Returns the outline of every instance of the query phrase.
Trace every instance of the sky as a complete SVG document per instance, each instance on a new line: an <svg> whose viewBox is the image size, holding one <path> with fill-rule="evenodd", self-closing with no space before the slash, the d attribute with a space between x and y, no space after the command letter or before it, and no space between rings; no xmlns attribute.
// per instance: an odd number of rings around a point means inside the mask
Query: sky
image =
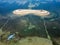
<svg viewBox="0 0 60 45"><path fill-rule="evenodd" d="M51 8L51 6L53 10L53 7L60 8L59 5L60 7L60 0L0 0L0 14L5 15L12 12L13 10L20 9L30 9L28 8L37 9L42 9L40 8L45 9L46 7L50 8L49 7Z"/></svg>

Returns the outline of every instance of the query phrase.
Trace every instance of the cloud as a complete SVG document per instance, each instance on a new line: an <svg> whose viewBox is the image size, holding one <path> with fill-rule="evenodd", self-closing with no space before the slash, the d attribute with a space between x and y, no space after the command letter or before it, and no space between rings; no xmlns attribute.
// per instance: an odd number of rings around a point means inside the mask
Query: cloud
<svg viewBox="0 0 60 45"><path fill-rule="evenodd" d="M20 1L18 0L15 2L19 5L23 5L27 3L29 1L24 0Z"/></svg>
<svg viewBox="0 0 60 45"><path fill-rule="evenodd" d="M1 3L6 3L13 4L14 3L21 4L25 5L23 4L27 3L27 0L0 0Z"/></svg>
<svg viewBox="0 0 60 45"><path fill-rule="evenodd" d="M10 4L15 2L15 0L0 0L0 3L9 3Z"/></svg>
<svg viewBox="0 0 60 45"><path fill-rule="evenodd" d="M36 4L29 3L28 7L31 8L38 6L39 6L39 3L34 3Z"/></svg>

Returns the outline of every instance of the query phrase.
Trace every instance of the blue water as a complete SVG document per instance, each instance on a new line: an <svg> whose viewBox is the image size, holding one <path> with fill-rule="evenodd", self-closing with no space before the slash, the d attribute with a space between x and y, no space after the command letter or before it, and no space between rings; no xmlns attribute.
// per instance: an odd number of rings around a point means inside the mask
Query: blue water
<svg viewBox="0 0 60 45"><path fill-rule="evenodd" d="M43 9L51 11L55 11L59 13L60 9L60 2L57 0L48 1L44 0L46 1L42 0L37 0L39 1L35 0L26 0L27 2L25 4L21 3L22 4L18 3L17 2L16 0L3 0L5 1L1 0L0 1L0 14L5 15L6 15L13 11L13 10L20 9L28 9L28 6L30 2L33 4L38 3L39 5L35 7L31 8L33 9L37 9L35 10L39 9L37 10L42 9ZM18 0L19 3L20 2L22 1L23 3L23 0ZM40 3L42 2L47 2L45 3Z"/></svg>

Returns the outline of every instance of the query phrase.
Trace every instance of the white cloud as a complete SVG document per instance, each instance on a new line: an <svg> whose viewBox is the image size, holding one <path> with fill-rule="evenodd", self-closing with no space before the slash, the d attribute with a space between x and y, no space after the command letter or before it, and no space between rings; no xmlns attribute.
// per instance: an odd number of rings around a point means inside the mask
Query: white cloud
<svg viewBox="0 0 60 45"><path fill-rule="evenodd" d="M39 6L40 3L35 3L36 6Z"/></svg>
<svg viewBox="0 0 60 45"><path fill-rule="evenodd" d="M14 1L19 5L23 5L27 3L29 1L25 0L16 0L18 1Z"/></svg>
<svg viewBox="0 0 60 45"><path fill-rule="evenodd" d="M39 6L39 3L34 3L36 4L29 3L28 7L31 8L38 6Z"/></svg>
<svg viewBox="0 0 60 45"><path fill-rule="evenodd" d="M5 3L13 4L14 3L20 4L25 5L23 4L27 3L27 0L0 0L0 2Z"/></svg>
<svg viewBox="0 0 60 45"><path fill-rule="evenodd" d="M0 0L0 3L7 3L11 4L15 2L15 0Z"/></svg>
<svg viewBox="0 0 60 45"><path fill-rule="evenodd" d="M26 1L21 1L17 0L16 3L19 5L23 4L21 5L23 5L27 3L27 1L25 0Z"/></svg>
<svg viewBox="0 0 60 45"><path fill-rule="evenodd" d="M29 3L28 7L30 8L35 7L35 5L30 3Z"/></svg>

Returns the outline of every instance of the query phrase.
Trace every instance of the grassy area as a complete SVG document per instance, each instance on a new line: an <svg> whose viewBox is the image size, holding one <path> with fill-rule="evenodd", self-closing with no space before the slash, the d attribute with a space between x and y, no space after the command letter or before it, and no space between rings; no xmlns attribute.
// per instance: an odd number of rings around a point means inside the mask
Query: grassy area
<svg viewBox="0 0 60 45"><path fill-rule="evenodd" d="M60 37L58 38L54 38L53 37L54 41L56 41L57 44L60 45Z"/></svg>
<svg viewBox="0 0 60 45"><path fill-rule="evenodd" d="M4 43L0 42L0 45L52 45L52 42L49 40L44 38L36 37L25 37L27 38L23 38L16 43L15 44L12 40L9 44L9 41L8 43Z"/></svg>
<svg viewBox="0 0 60 45"><path fill-rule="evenodd" d="M36 37L32 36L34 37L28 37L22 38L19 40L18 41L18 37L8 41L7 40L8 35L10 35L10 32L2 32L2 30L0 30L0 35L4 34L2 38L4 38L0 41L0 45L52 45L52 42L49 40L44 38ZM30 30L29 32L31 33ZM23 33L25 36L24 32ZM27 34L29 34L28 32Z"/></svg>

